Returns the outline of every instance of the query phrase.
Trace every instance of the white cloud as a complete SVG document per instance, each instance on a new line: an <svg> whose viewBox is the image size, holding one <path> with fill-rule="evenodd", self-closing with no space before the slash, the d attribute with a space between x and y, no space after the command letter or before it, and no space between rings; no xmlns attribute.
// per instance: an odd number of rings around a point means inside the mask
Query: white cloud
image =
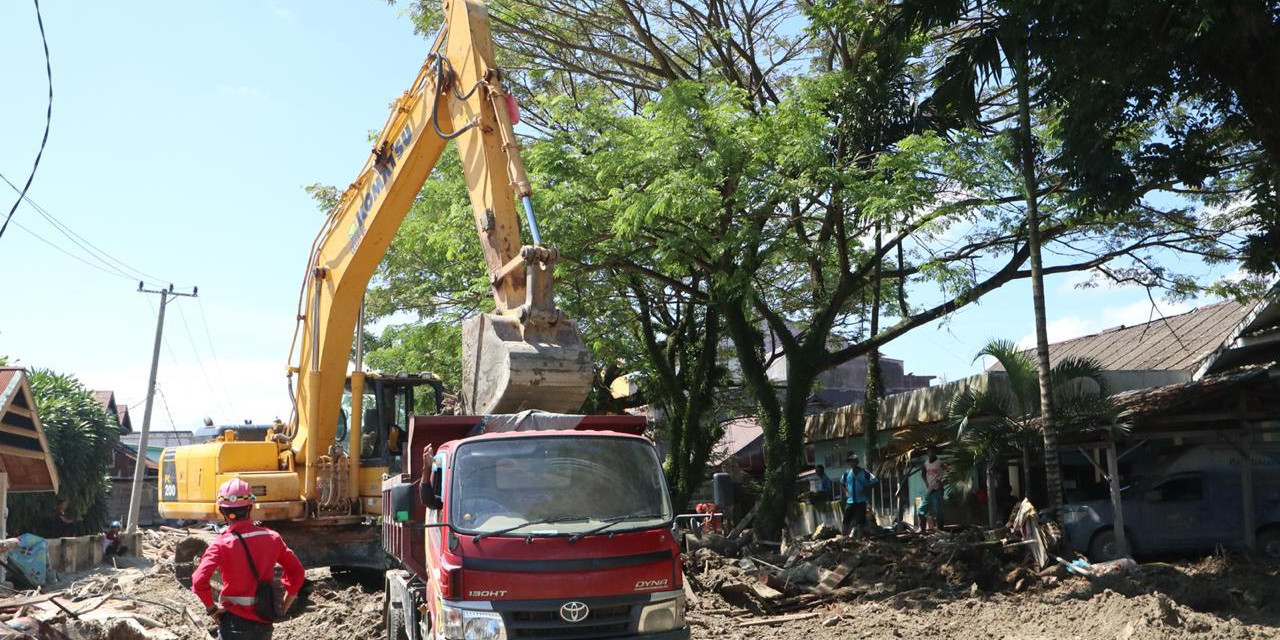
<svg viewBox="0 0 1280 640"><path fill-rule="evenodd" d="M216 364L211 360L205 360L203 368L195 362L174 362L162 351L157 380L158 390L151 423L152 429L195 429L201 427L204 416L212 417L217 424L237 424L248 418L258 423L268 422L277 417L288 420L290 407L284 374L285 366L283 360L259 361L222 360ZM144 412L149 363L77 372L77 376L88 388L115 391L117 403L130 404L129 412L135 429L141 428ZM220 382L218 375L219 370L224 374Z"/></svg>
<svg viewBox="0 0 1280 640"><path fill-rule="evenodd" d="M1123 326L1132 326L1187 312L1197 305L1193 302L1170 302L1157 299L1154 305L1149 299L1142 299L1125 305L1104 307L1093 317L1068 316L1049 321L1046 327L1050 343L1059 342ZM1022 337L1016 344L1021 349L1030 349L1035 347L1035 335L1033 331Z"/></svg>
<svg viewBox="0 0 1280 640"><path fill-rule="evenodd" d="M1158 299L1153 304L1151 300L1143 299L1127 305L1116 307L1107 307L1102 310L1102 319L1106 328L1121 326L1132 326L1187 312L1195 306L1189 302L1170 302Z"/></svg>
<svg viewBox="0 0 1280 640"><path fill-rule="evenodd" d="M1046 322L1046 332L1050 343L1063 341L1089 334L1094 332L1092 323L1082 318L1074 316L1069 316ZM1017 346L1021 349L1029 349L1035 347L1035 335L1034 331L1019 339Z"/></svg>
<svg viewBox="0 0 1280 640"><path fill-rule="evenodd" d="M1056 289L1058 293L1071 293L1090 288L1083 286L1092 281L1095 273L1092 269L1084 271L1070 272L1057 277L1059 283Z"/></svg>
<svg viewBox="0 0 1280 640"><path fill-rule="evenodd" d="M280 7L276 7L271 11L276 17L289 24L296 24L297 20L296 13L291 9Z"/></svg>

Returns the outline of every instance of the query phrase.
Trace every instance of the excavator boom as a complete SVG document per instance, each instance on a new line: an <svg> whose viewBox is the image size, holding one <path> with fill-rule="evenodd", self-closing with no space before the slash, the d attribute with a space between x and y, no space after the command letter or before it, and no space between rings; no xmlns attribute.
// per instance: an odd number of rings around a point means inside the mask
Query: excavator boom
<svg viewBox="0 0 1280 640"><path fill-rule="evenodd" d="M593 363L574 323L555 308L551 284L557 252L542 245L532 207L531 192L513 127L514 104L494 61L487 10L480 0L445 0L446 22L412 87L398 101L361 174L341 198L313 251L300 317L298 415L293 432L294 454L304 460L316 459L329 443L337 416L360 300L378 263L448 141L454 141L460 154L496 309L466 322L463 334L463 409L471 413L510 412L533 408L561 412L577 411L590 387ZM520 212L524 213L532 245L522 243Z"/></svg>
<svg viewBox="0 0 1280 640"><path fill-rule="evenodd" d="M239 441L230 430L216 442L165 450L159 508L166 518L219 519L213 494L220 483L234 476L248 481L257 495L254 518L276 522L291 521L324 553L330 541L376 550L376 532L363 523L366 516L380 514L381 476L401 467L405 433L412 415L414 386L434 386L438 405L442 390L435 376L384 376L364 373L359 338L364 294L377 266L448 143L453 140L460 156L495 303L494 310L464 323L462 409L468 413L516 412L529 409L566 413L578 411L592 383L592 361L574 322L557 311L552 294L556 251L542 244L514 125L516 110L495 61L487 11L482 0L443 0L445 22L413 84L397 100L360 174L341 196L312 245L298 308L298 322L289 367L295 411L288 424L269 431L266 441ZM304 532L317 525L329 527L327 535L307 536ZM355 340L356 369L347 374ZM335 564L332 559L319 552L318 563Z"/></svg>

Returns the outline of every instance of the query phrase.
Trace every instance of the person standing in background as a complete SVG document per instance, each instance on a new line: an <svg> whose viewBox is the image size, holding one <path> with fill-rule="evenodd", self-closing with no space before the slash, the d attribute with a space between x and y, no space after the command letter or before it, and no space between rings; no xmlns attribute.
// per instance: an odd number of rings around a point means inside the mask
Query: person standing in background
<svg viewBox="0 0 1280 640"><path fill-rule="evenodd" d="M937 456L937 449L935 444L929 444L927 448L927 457L923 467L923 472L926 494L919 513L921 518L920 527L922 532L929 530L929 521L932 520L934 530L941 530L943 523L943 516L942 512L944 493L944 481L947 465Z"/></svg>

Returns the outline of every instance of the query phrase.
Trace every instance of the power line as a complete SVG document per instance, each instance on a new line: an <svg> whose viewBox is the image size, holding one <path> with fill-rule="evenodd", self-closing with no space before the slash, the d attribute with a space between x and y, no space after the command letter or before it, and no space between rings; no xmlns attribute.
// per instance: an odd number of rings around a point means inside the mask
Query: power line
<svg viewBox="0 0 1280 640"><path fill-rule="evenodd" d="M67 225L59 220L50 212L23 192L11 181L0 172L0 181L4 182L12 189L20 194L20 201L24 200L30 206L59 232L84 252L107 268L130 280L146 280L149 284L160 285L164 280L135 268L110 254L76 232ZM28 232L32 230L25 228Z"/></svg>
<svg viewBox="0 0 1280 640"><path fill-rule="evenodd" d="M183 305L177 304L181 321L189 343L197 360L197 364L211 396L225 414L232 415L228 403L222 400L229 400L229 398L220 398L211 381L201 355L196 346L194 338L191 331L183 309Z"/></svg>
<svg viewBox="0 0 1280 640"><path fill-rule="evenodd" d="M47 142L50 130L53 98L53 91L50 56L41 13L38 0L33 0L36 11L36 15L42 42L46 65L46 72L48 84L48 95L45 127L41 143L28 178L17 199L11 208L3 224L0 228L0 237L2 237L33 180Z"/></svg>
<svg viewBox="0 0 1280 640"><path fill-rule="evenodd" d="M161 387L157 385L156 391L160 399L164 406L167 417L171 426L171 429L176 431L176 424L173 418L168 404Z"/></svg>
<svg viewBox="0 0 1280 640"><path fill-rule="evenodd" d="M124 273L117 269L112 270L88 261L83 258L72 253L36 233L19 222L13 221L14 225L52 248L92 268L111 276L118 277L131 281L136 281L136 278Z"/></svg>
<svg viewBox="0 0 1280 640"><path fill-rule="evenodd" d="M176 367L182 366L176 357L176 354L172 348L167 336L162 336L161 340L165 349L169 356L172 364ZM178 376L186 392L192 397L198 396L187 381L186 376ZM150 298L147 298L147 302L154 315L158 318L158 314L156 311L155 306L151 303Z"/></svg>
<svg viewBox="0 0 1280 640"><path fill-rule="evenodd" d="M202 298L196 298L201 320L206 337L210 353L213 359L215 370L220 384L229 405L234 407L234 401L232 400L229 392L225 385L225 377L222 372L220 366L220 359L215 349L205 311L203 307Z"/></svg>

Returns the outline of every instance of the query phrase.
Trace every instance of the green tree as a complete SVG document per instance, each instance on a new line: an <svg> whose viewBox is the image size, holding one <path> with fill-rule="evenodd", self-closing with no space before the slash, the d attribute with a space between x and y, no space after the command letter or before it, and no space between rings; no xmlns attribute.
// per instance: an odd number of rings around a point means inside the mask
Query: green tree
<svg viewBox="0 0 1280 640"><path fill-rule="evenodd" d="M47 526L56 510L58 499L69 500L68 513L78 520L74 528L78 535L100 532L106 524L108 496L111 488L108 476L108 471L119 436L118 425L93 397L92 392L71 375L57 373L46 369L32 369L29 373L29 380L51 454L59 475L61 492L56 496L51 493L18 494L10 497L10 531L30 531L45 535L49 533Z"/></svg>
<svg viewBox="0 0 1280 640"><path fill-rule="evenodd" d="M937 89L931 99L931 107L961 123L1006 132L1017 141L1013 164L1019 168L1028 231L1045 457L1049 508L1061 506L1061 482L1057 448L1058 432L1051 388L1043 279L1041 193L1045 186L1072 191L1066 205L1104 217L1151 204L1145 200L1156 188L1176 198L1219 204L1230 195L1243 196L1244 186L1265 160L1217 124L1199 121L1218 130L1214 142L1200 141L1190 155L1187 117L1204 107L1204 96L1190 95L1170 85L1161 97L1143 96L1139 110L1132 110L1134 93L1124 88L1123 113L1110 113L1100 128L1096 117L1115 106L1113 82L1123 85L1141 81L1130 72L1148 63L1151 52L1143 51L1136 63L1115 57L1117 49L1130 47L1130 42L1100 49L1096 12L1113 16L1117 11L1093 2L1085 12L1021 0L989 2L907 0L900 23L913 28L925 25L936 38L941 61L936 70ZM1107 278L1185 294L1201 286L1154 269L1144 275L1103 265L1099 269ZM1178 161L1156 160L1170 148L1162 138L1182 140ZM1063 61L1063 49L1091 58L1096 66ZM1161 6L1180 12L1171 2L1131 2L1118 12L1132 11L1134 5ZM1239 292L1259 285L1255 278L1221 287ZM1045 159L1036 128L1050 137L1051 156ZM1238 243L1237 248L1256 254L1257 236ZM1226 104L1218 104L1210 121L1228 112ZM1221 262L1224 254L1215 251L1208 260ZM1114 30L1100 39L1113 41ZM1134 30L1131 22L1118 30ZM1206 184L1212 176L1220 185Z"/></svg>
<svg viewBox="0 0 1280 640"><path fill-rule="evenodd" d="M976 470L983 470L990 482L997 464L1022 456L1024 497L1032 487L1030 470L1032 457L1043 448L1043 406L1037 361L1009 340L994 340L984 346L975 359L989 357L995 360L1003 374L1003 384L995 377L984 390L965 389L952 398L949 413L949 432L944 436L952 441L953 461L950 466L951 485L969 491ZM1068 431L1102 424L1116 429L1116 409L1110 398L1110 389L1100 365L1092 359L1067 357L1050 370L1049 380L1055 406L1060 410L1061 428Z"/></svg>
<svg viewBox="0 0 1280 640"><path fill-rule="evenodd" d="M707 284L690 298L716 311L735 352L734 380L753 395L764 431L767 474L759 529L768 536L779 530L802 452L806 405L820 373L872 351L910 331L974 302L1004 284L1030 276L1026 215L1015 203L1026 200L1013 139L976 126L953 128L942 111L922 108L935 51L926 29L896 31L897 5L855 0L806 8L785 1L730 7L717 3L573 2L539 0L491 5L500 54L524 96L531 131L528 164L541 193L535 194L552 237L587 284L597 285L621 272L682 291L691 273ZM1133 206L1104 216L1069 206L1072 193L1050 176L1038 192L1044 211L1042 244L1061 255L1044 274L1104 267L1157 282L1174 278L1149 252L1166 249L1225 260L1233 253L1231 225L1207 230L1191 211ZM876 333L859 330L874 290L886 290ZM626 339L616 323L636 321L621 314L600 325L599 340ZM781 389L769 372L779 358L785 358L786 384Z"/></svg>
<svg viewBox="0 0 1280 640"><path fill-rule="evenodd" d="M1140 206L1151 185L1163 185L1171 194L1201 205L1228 209L1251 233L1242 256L1253 277L1215 285L1220 293L1235 295L1259 293L1276 269L1280 239L1280 86L1273 80L1280 75L1280 4L1272 0L1229 0L1208 3L1183 0L1086 1L1049 3L1026 0L905 0L898 23L904 31L931 33L952 83L939 97L973 119L996 120L978 115L984 105L974 86L980 75L999 72L997 35L1015 29L1026 41L1035 104L1054 105L1054 134L1059 147L1050 162L1076 197L1076 205L1101 214Z"/></svg>
<svg viewBox="0 0 1280 640"><path fill-rule="evenodd" d="M675 502L681 509L686 506L695 490L706 480L708 463L714 449L724 434L721 420L723 388L727 373L720 359L721 329L717 310L685 292L677 291L630 276L628 287L634 299L641 340L647 355L642 378L645 394L656 414L656 421L662 441L668 446L664 467ZM701 284L695 280L687 283L690 290L698 292Z"/></svg>

